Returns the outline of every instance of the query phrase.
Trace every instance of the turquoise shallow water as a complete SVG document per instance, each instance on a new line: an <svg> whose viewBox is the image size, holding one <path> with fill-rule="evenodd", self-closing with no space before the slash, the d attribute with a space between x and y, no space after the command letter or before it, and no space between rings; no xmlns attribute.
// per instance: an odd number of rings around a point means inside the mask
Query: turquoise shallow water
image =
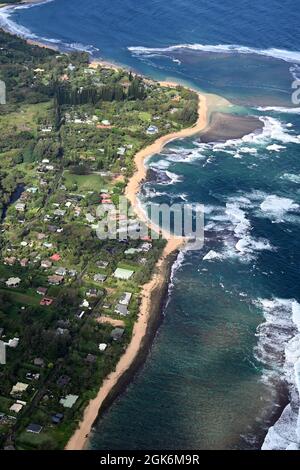
<svg viewBox="0 0 300 470"><path fill-rule="evenodd" d="M57 0L41 6L16 10L8 26L32 37L44 38L64 49L87 49L94 55L115 60L157 78L176 78L202 89L219 93L245 106L244 113L260 117L264 125L263 133L235 141L205 144L196 138L173 143L160 155L153 156L149 163L158 178L145 186L144 202L202 202L205 206L206 239L203 250L182 254L174 268L164 321L157 335L145 366L125 393L98 424L90 444L95 449L153 448L210 449L259 448L267 435L264 446L268 448L298 448L297 421L300 401L295 379L300 376L299 251L299 215L300 193L299 159L300 109L292 111L284 108L291 105L291 85L298 73L300 59L299 8L291 1L281 2L273 0L247 2L233 1L157 0L138 2L133 0L104 2L100 0ZM278 410L283 397L292 402L278 421ZM274 419L278 424L267 432Z"/></svg>

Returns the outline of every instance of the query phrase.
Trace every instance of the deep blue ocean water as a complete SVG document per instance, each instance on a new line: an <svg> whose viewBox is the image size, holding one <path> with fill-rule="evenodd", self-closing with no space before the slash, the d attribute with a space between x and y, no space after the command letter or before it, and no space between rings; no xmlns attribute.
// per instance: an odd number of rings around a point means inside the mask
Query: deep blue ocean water
<svg viewBox="0 0 300 470"><path fill-rule="evenodd" d="M166 179L164 185L153 181L146 184L143 201L200 202L205 205L206 240L203 250L181 254L174 268L164 322L157 335L145 366L125 393L98 424L90 445L96 449L164 449L216 449L259 448L264 440L264 448L299 448L300 436L299 424L300 342L299 276L300 194L299 153L300 135L300 108L291 111L291 85L299 73L300 55L300 8L293 1L177 0L85 0L57 0L38 6L16 9L11 17L2 12L2 19L10 29L34 38L41 38L66 50L86 49L94 56L115 61L156 78L175 78L203 90L220 94L243 106L242 113L259 116L264 125L263 133L225 142L204 144L197 138L173 142L159 155L153 156L148 164ZM290 403L281 415L280 405L288 399Z"/></svg>

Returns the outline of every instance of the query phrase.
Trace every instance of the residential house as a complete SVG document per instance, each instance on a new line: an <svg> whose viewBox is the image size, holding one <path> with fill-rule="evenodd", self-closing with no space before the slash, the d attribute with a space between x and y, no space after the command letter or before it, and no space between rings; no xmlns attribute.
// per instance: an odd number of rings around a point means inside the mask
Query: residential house
<svg viewBox="0 0 300 470"><path fill-rule="evenodd" d="M33 364L36 366L40 367L44 367L45 363L43 359L41 358L36 358L33 360Z"/></svg>
<svg viewBox="0 0 300 470"><path fill-rule="evenodd" d="M117 155L122 157L123 156L124 156L126 152L126 148L124 147L119 147L117 151Z"/></svg>
<svg viewBox="0 0 300 470"><path fill-rule="evenodd" d="M9 340L8 343L6 343L8 347L15 349L19 344L20 339L16 337L13 337L15 338Z"/></svg>
<svg viewBox="0 0 300 470"><path fill-rule="evenodd" d="M41 263L41 267L47 269L51 268L52 266L52 262L48 260L43 260Z"/></svg>
<svg viewBox="0 0 300 470"><path fill-rule="evenodd" d="M20 264L22 267L26 267L28 265L29 259L27 258L23 258L20 260Z"/></svg>
<svg viewBox="0 0 300 470"><path fill-rule="evenodd" d="M101 283L105 282L105 281L107 278L107 276L102 274L95 274L93 278L94 281L97 282L101 282Z"/></svg>
<svg viewBox="0 0 300 470"><path fill-rule="evenodd" d="M119 315L122 316L126 316L130 313L129 312L126 305L123 305L119 303L119 304L116 305L114 312Z"/></svg>
<svg viewBox="0 0 300 470"><path fill-rule="evenodd" d="M65 277L67 274L67 269L63 267L60 267L56 269L55 272L56 275Z"/></svg>
<svg viewBox="0 0 300 470"><path fill-rule="evenodd" d="M97 267L103 269L107 268L109 264L109 262L100 260L101 261L97 261L96 264Z"/></svg>
<svg viewBox="0 0 300 470"><path fill-rule="evenodd" d="M107 344L105 343L100 343L99 346L99 350L100 352L104 352L107 348Z"/></svg>
<svg viewBox="0 0 300 470"><path fill-rule="evenodd" d="M159 130L158 129L156 126L152 125L150 126L149 126L146 132L149 135L153 135L157 134Z"/></svg>
<svg viewBox="0 0 300 470"><path fill-rule="evenodd" d="M60 424L64 417L64 414L62 413L55 413L57 414L53 415L51 419L53 424L58 425L56 424Z"/></svg>
<svg viewBox="0 0 300 470"><path fill-rule="evenodd" d="M53 302L53 299L45 297L40 301L40 305L43 306L51 306Z"/></svg>
<svg viewBox="0 0 300 470"><path fill-rule="evenodd" d="M89 303L86 299L84 299L81 304L80 307L87 308L89 308L90 304Z"/></svg>
<svg viewBox="0 0 300 470"><path fill-rule="evenodd" d="M128 306L130 302L132 297L132 293L126 292L124 292L121 297L119 301L119 304L123 305Z"/></svg>
<svg viewBox="0 0 300 470"><path fill-rule="evenodd" d="M21 411L26 404L26 402L22 402L19 400L17 400L17 402L13 404L10 408L10 412L11 411L17 414Z"/></svg>
<svg viewBox="0 0 300 470"><path fill-rule="evenodd" d="M70 383L71 379L69 376L65 375L61 375L58 379L56 383L59 388L63 388L67 386Z"/></svg>
<svg viewBox="0 0 300 470"><path fill-rule="evenodd" d="M63 276L55 275L50 275L52 276L48 276L48 280L49 284L53 285L57 285L55 286L62 284L64 280L64 278Z"/></svg>
<svg viewBox="0 0 300 470"><path fill-rule="evenodd" d="M17 277L13 277L9 278L6 282L6 286L10 288L14 288L18 287L21 282L21 279Z"/></svg>
<svg viewBox="0 0 300 470"><path fill-rule="evenodd" d="M54 246L53 245L51 242L44 242L43 245L45 248L50 249Z"/></svg>
<svg viewBox="0 0 300 470"><path fill-rule="evenodd" d="M43 287L38 287L36 293L37 291L37 294L44 296L47 294L47 288Z"/></svg>
<svg viewBox="0 0 300 470"><path fill-rule="evenodd" d="M132 276L134 273L134 271L126 269L121 268L117 268L114 273L113 276L118 279L123 280L129 280Z"/></svg>
<svg viewBox="0 0 300 470"><path fill-rule="evenodd" d="M61 256L60 255L56 253L57 254L53 254L50 258L52 261L57 262L61 260Z"/></svg>
<svg viewBox="0 0 300 470"><path fill-rule="evenodd" d="M30 187L26 189L26 191L32 194L35 194L38 190L38 188L36 187Z"/></svg>
<svg viewBox="0 0 300 470"><path fill-rule="evenodd" d="M4 259L4 264L6 265L13 266L16 262L16 257L7 257L5 258Z"/></svg>
<svg viewBox="0 0 300 470"><path fill-rule="evenodd" d="M24 212L26 208L26 204L21 202L20 202L16 204L15 207L16 211L20 212Z"/></svg>
<svg viewBox="0 0 300 470"><path fill-rule="evenodd" d="M66 211L61 209L57 209L52 213L56 216L63 217L66 213Z"/></svg>
<svg viewBox="0 0 300 470"><path fill-rule="evenodd" d="M21 383L23 382L20 382L16 383L12 388L10 395L14 396L17 395L22 395L22 393L26 391L29 386L29 384Z"/></svg>
<svg viewBox="0 0 300 470"><path fill-rule="evenodd" d="M66 408L72 408L76 402L78 400L79 396L70 394L65 397L60 399L60 404L61 404Z"/></svg>
<svg viewBox="0 0 300 470"><path fill-rule="evenodd" d="M41 425L37 424L31 423L26 429L27 432L35 434L40 434L41 430L42 432L43 427Z"/></svg>
<svg viewBox="0 0 300 470"><path fill-rule="evenodd" d="M114 341L120 341L123 336L125 330L122 328L116 327L118 328L113 329L112 333L111 331L111 336Z"/></svg>
<svg viewBox="0 0 300 470"><path fill-rule="evenodd" d="M89 289L86 293L86 296L89 297L96 298L98 295L98 290L95 288L91 288L93 289Z"/></svg>

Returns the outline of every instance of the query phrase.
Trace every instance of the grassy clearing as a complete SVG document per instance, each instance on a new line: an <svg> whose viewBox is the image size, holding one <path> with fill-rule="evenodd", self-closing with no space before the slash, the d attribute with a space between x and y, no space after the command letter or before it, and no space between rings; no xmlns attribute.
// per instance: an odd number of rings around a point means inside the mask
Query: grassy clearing
<svg viewBox="0 0 300 470"><path fill-rule="evenodd" d="M35 132L37 131L38 127L38 123L40 119L46 119L49 112L50 102L28 105L21 106L19 111L8 114L0 117L0 128L4 131L15 129L15 130L20 131L27 129L27 128Z"/></svg>
<svg viewBox="0 0 300 470"><path fill-rule="evenodd" d="M82 175L78 175L72 174L69 171L64 172L65 183L66 187L71 189L74 188L79 191L83 192L88 191L99 191L104 188L108 189L107 186L107 182L104 178L97 174Z"/></svg>

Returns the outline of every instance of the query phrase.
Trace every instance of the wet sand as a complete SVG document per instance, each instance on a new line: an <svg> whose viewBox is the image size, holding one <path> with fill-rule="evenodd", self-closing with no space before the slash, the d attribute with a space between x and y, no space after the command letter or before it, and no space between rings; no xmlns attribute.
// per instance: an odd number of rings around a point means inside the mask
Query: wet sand
<svg viewBox="0 0 300 470"><path fill-rule="evenodd" d="M237 139L241 138L245 135L255 132L260 132L263 127L263 123L257 118L253 116L242 116L226 114L219 112L213 112L209 128L201 134L201 141L205 143L212 142L222 142L231 139Z"/></svg>

